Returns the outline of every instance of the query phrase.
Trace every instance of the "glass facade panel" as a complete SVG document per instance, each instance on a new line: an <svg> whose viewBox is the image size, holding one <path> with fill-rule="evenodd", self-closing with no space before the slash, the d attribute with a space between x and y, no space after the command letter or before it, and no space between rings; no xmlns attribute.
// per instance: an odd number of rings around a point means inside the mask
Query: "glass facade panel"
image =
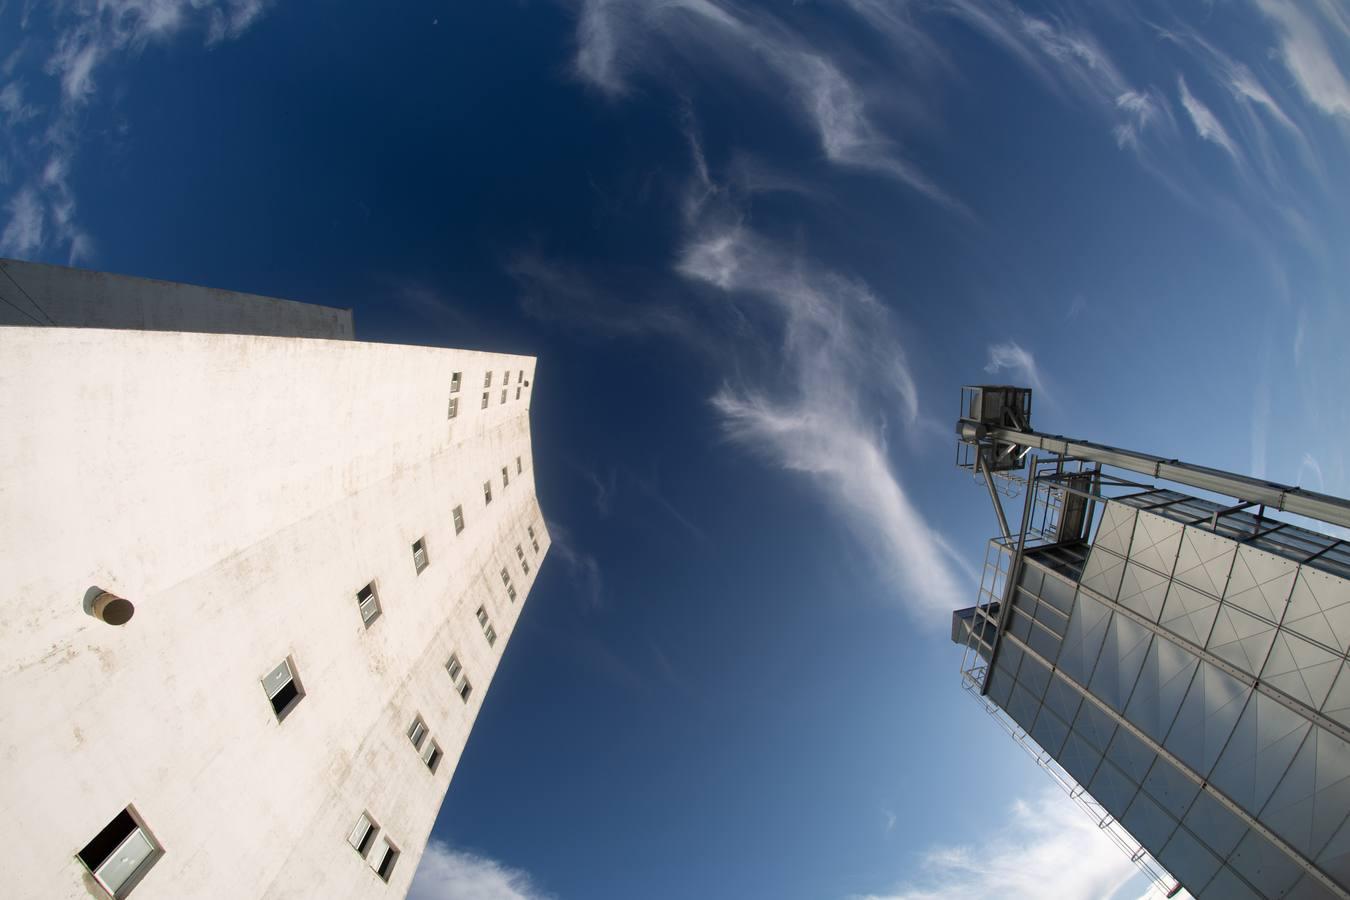
<svg viewBox="0 0 1350 900"><path fill-rule="evenodd" d="M1230 868L1226 866L1222 866L1210 883L1199 895L1198 900L1265 900L1248 885Z"/></svg>
<svg viewBox="0 0 1350 900"><path fill-rule="evenodd" d="M1189 886L1193 892L1201 892L1220 868L1220 861L1194 836L1184 828L1178 828L1158 855L1158 860L1173 876Z"/></svg>
<svg viewBox="0 0 1350 900"><path fill-rule="evenodd" d="M1106 758L1112 762L1132 781L1137 784L1142 783L1156 758L1156 754L1126 728L1118 727L1106 753Z"/></svg>
<svg viewBox="0 0 1350 900"><path fill-rule="evenodd" d="M1183 824L1222 859L1227 857L1237 845L1246 831L1246 825L1208 791L1200 791L1183 820Z"/></svg>
<svg viewBox="0 0 1350 900"><path fill-rule="evenodd" d="M1060 754L1068 734L1068 726L1046 707L1042 706L1031 733L1032 738L1047 752L1056 757Z"/></svg>
<svg viewBox="0 0 1350 900"><path fill-rule="evenodd" d="M1228 864L1261 893L1270 897L1278 897L1291 888L1303 873L1303 869L1288 856L1255 831L1249 831L1228 860Z"/></svg>
<svg viewBox="0 0 1350 900"><path fill-rule="evenodd" d="M1199 791L1199 785L1169 761L1159 757L1150 770L1142 786L1156 801L1174 817L1183 818Z"/></svg>
<svg viewBox="0 0 1350 900"><path fill-rule="evenodd" d="M1185 696L1198 661L1194 654L1161 637L1156 637L1151 644L1135 688L1125 711L1126 718L1159 743L1163 741Z"/></svg>
<svg viewBox="0 0 1350 900"><path fill-rule="evenodd" d="M1140 512L1137 518L1130 550L1130 557L1133 562L1146 566L1165 577L1172 575L1181 539L1182 525L1151 512Z"/></svg>
<svg viewBox="0 0 1350 900"><path fill-rule="evenodd" d="M1107 607L1079 590L1077 595L1057 664L1069 677L1081 684L1087 684L1102 644L1110 617Z"/></svg>
<svg viewBox="0 0 1350 900"><path fill-rule="evenodd" d="M1061 676L1057 674L1052 680L1044 698L1045 705L1049 707L1062 719L1066 722L1073 722L1082 701L1081 694Z"/></svg>
<svg viewBox="0 0 1350 900"><path fill-rule="evenodd" d="M1014 682L1013 677L998 667L996 667L990 671L986 693L989 699L1001 708L1006 710Z"/></svg>
<svg viewBox="0 0 1350 900"><path fill-rule="evenodd" d="M1350 582L1325 574L1304 565L1297 576L1283 623L1283 627L1341 653L1350 650Z"/></svg>
<svg viewBox="0 0 1350 900"><path fill-rule="evenodd" d="M1160 620L1161 626L1183 639L1199 647L1204 647L1208 641L1219 606L1219 600L1174 580L1169 587Z"/></svg>
<svg viewBox="0 0 1350 900"><path fill-rule="evenodd" d="M1099 751L1104 751L1108 747L1117 727L1115 722L1108 713L1102 710L1090 701L1085 701L1081 706L1073 727Z"/></svg>
<svg viewBox="0 0 1350 900"><path fill-rule="evenodd" d="M1019 684L1038 700L1043 696L1049 684L1051 674L1050 669L1032 656L1026 656L1017 676Z"/></svg>
<svg viewBox="0 0 1350 900"><path fill-rule="evenodd" d="M1329 695L1321 707L1324 714L1345 726L1350 727L1350 664L1343 664Z"/></svg>
<svg viewBox="0 0 1350 900"><path fill-rule="evenodd" d="M1261 680L1290 697L1314 709L1318 709L1327 697L1343 663L1342 657L1298 636L1281 630L1276 636L1261 675Z"/></svg>
<svg viewBox="0 0 1350 900"><path fill-rule="evenodd" d="M1275 626L1245 611L1224 602L1219 609L1207 646L1211 652L1240 669L1254 676L1261 671L1275 635Z"/></svg>
<svg viewBox="0 0 1350 900"><path fill-rule="evenodd" d="M1122 557L1127 555L1132 535L1136 510L1119 502L1112 501L1105 504L1101 520L1094 539L1094 547L1100 547L1111 551Z"/></svg>
<svg viewBox="0 0 1350 900"><path fill-rule="evenodd" d="M1313 857L1325 846L1345 820L1350 808L1350 745L1324 729L1315 725L1261 813L1261 820L1274 832L1304 854Z"/></svg>
<svg viewBox="0 0 1350 900"><path fill-rule="evenodd" d="M1162 611L1167 590L1168 582L1167 578L1133 561L1127 564L1118 597L1118 602L1149 620L1157 623Z"/></svg>
<svg viewBox="0 0 1350 900"><path fill-rule="evenodd" d="M1029 638L1028 643L1032 650L1048 660L1053 664L1057 661L1061 646L1061 639L1050 631L1042 627L1037 626L1032 628Z"/></svg>
<svg viewBox="0 0 1350 900"><path fill-rule="evenodd" d="M1091 782L1102 759L1101 753L1085 740L1079 732L1074 730L1069 733L1057 762L1081 785L1086 785Z"/></svg>
<svg viewBox="0 0 1350 900"><path fill-rule="evenodd" d="M1144 847L1156 852L1164 846L1176 828L1177 822L1144 793L1139 792L1121 820L1126 829Z"/></svg>
<svg viewBox="0 0 1350 900"><path fill-rule="evenodd" d="M1192 526L1187 526L1183 531L1173 578L1191 588L1217 598L1222 597L1226 588L1237 545L1232 541L1209 533Z"/></svg>
<svg viewBox="0 0 1350 900"><path fill-rule="evenodd" d="M1115 599L1120 587L1125 565L1125 559L1102 548L1096 546L1090 553L1080 584L1110 599Z"/></svg>
<svg viewBox="0 0 1350 900"><path fill-rule="evenodd" d="M1089 686L1092 693L1118 711L1122 710L1132 691L1147 652L1151 636L1149 629L1120 614L1113 617L1108 627L1098 663Z"/></svg>
<svg viewBox="0 0 1350 900"><path fill-rule="evenodd" d="M1292 591L1298 565L1288 560L1246 545L1239 545L1236 557L1224 597L1226 601L1273 623L1279 623L1282 619Z"/></svg>
<svg viewBox="0 0 1350 900"><path fill-rule="evenodd" d="M1008 714L1015 722L1025 730L1029 731L1034 721L1036 713L1039 707L1039 701L1023 687L1019 683L1013 687L1012 694L1007 707Z"/></svg>
<svg viewBox="0 0 1350 900"><path fill-rule="evenodd" d="M1103 760L1088 787L1090 793L1108 812L1120 819L1131 802L1137 790L1137 786L1132 782L1115 766L1107 760Z"/></svg>
<svg viewBox="0 0 1350 900"><path fill-rule="evenodd" d="M1297 753L1310 726L1307 720L1266 694L1256 692L1247 704L1218 762L1209 778L1216 787L1254 816L1260 811Z"/></svg>
<svg viewBox="0 0 1350 900"><path fill-rule="evenodd" d="M1164 743L1165 747L1202 776L1206 776L1217 760L1245 705L1250 690L1225 672L1202 660L1199 665L1174 723Z"/></svg>
<svg viewBox="0 0 1350 900"><path fill-rule="evenodd" d="M1075 592L1075 586L1071 583L1053 575L1047 575L1044 580L1040 595L1043 601L1067 616L1072 607L1073 599Z"/></svg>

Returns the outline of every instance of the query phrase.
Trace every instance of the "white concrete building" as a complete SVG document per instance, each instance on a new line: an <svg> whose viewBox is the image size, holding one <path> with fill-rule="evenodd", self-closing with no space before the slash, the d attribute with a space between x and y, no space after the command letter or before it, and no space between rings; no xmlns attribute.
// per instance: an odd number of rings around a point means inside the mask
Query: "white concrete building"
<svg viewBox="0 0 1350 900"><path fill-rule="evenodd" d="M277 303L286 325L269 328L263 299L5 261L0 294L16 303L19 285L42 307L60 307L62 291L100 282L124 299L150 283L159 309L223 302L249 334L37 326L0 327L0 799L4 895L41 898L385 898L405 895L489 684L550 543L535 495L529 425L534 358L353 341L350 312ZM220 322L219 311L196 309L185 321ZM170 328L173 322L142 315L141 327Z"/></svg>

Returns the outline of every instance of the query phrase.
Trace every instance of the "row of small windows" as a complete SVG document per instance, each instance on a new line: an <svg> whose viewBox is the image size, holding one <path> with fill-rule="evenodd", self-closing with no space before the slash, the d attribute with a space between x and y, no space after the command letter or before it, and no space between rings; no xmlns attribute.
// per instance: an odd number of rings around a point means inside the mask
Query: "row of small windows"
<svg viewBox="0 0 1350 900"><path fill-rule="evenodd" d="M485 505L490 504L493 498L492 489L492 483L490 479L483 483L483 489ZM510 475L509 466L502 466L501 471L503 489L509 486L510 480ZM523 472L523 464L521 456L516 456L516 470L518 475Z"/></svg>
<svg viewBox="0 0 1350 900"><path fill-rule="evenodd" d="M131 807L125 807L76 856L112 898L124 898L163 854L163 850ZM382 880L388 882L400 853L367 812L362 814L347 840ZM293 658L288 655L261 679L265 695L278 721L283 721L305 696ZM434 774L444 754L438 743L430 735L424 720L418 714L406 734L424 765ZM367 628L380 614L379 598L374 581L357 591L356 598L361 617ZM456 692L466 704L473 689L458 655L452 653L445 666ZM485 606L478 607L476 617L490 648L495 645L497 634ZM412 543L412 557L418 575L430 564L424 537ZM501 569L501 577L511 603L518 597L508 569ZM465 528L461 506L452 510L456 534ZM526 575L531 571L520 543L514 549ZM540 548L532 524L526 529L536 554ZM517 456L517 472L522 471L522 460ZM507 468L503 467L504 483L508 478Z"/></svg>
<svg viewBox="0 0 1350 900"><path fill-rule="evenodd" d="M400 853L398 848L379 827L369 813L363 812L348 836L348 842L362 859L366 860L370 867L382 881L388 882L391 876Z"/></svg>
<svg viewBox="0 0 1350 900"><path fill-rule="evenodd" d="M423 763L434 774L443 754L436 740L428 738L428 729L420 715L415 717L406 734L418 752Z"/></svg>
<svg viewBox="0 0 1350 900"><path fill-rule="evenodd" d="M453 396L460 392L462 381L462 372L454 372L451 379L450 392L451 396L448 401L447 414L448 419L456 418L458 414L458 396ZM493 371L487 371L485 376L480 408L487 409L490 403L490 389L492 385ZM508 401L510 378L510 370L504 370L502 374L502 388L499 402L503 404ZM524 379L524 370L518 370L515 393L515 400L521 399L523 387L529 385Z"/></svg>

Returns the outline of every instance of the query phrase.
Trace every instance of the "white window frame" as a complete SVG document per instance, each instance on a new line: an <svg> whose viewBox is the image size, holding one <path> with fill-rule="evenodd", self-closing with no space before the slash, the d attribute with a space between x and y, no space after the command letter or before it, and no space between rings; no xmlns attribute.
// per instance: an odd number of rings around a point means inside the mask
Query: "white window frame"
<svg viewBox="0 0 1350 900"><path fill-rule="evenodd" d="M457 417L458 403L458 397L449 397L447 419L452 419Z"/></svg>
<svg viewBox="0 0 1350 900"><path fill-rule="evenodd" d="M482 394L481 404L480 409L487 409L489 405L490 399L490 392L485 390Z"/></svg>
<svg viewBox="0 0 1350 900"><path fill-rule="evenodd" d="M365 627L369 628L382 614L382 606L380 602L376 583L372 581L357 591L356 595L358 609ZM363 598L362 594L369 591L369 596Z"/></svg>
<svg viewBox="0 0 1350 900"><path fill-rule="evenodd" d="M503 481L503 487L504 489L509 486L509 467L504 465L501 469Z"/></svg>
<svg viewBox="0 0 1350 900"><path fill-rule="evenodd" d="M304 690L298 677L298 673L292 657L288 656L266 673L260 680L269 703L278 721L283 721L305 696ZM281 694L287 685L293 686L295 690L295 696L279 709L273 699ZM268 688L268 681L284 668L288 679L274 689Z"/></svg>
<svg viewBox="0 0 1350 900"><path fill-rule="evenodd" d="M433 738L427 742L427 747L422 751L421 756L422 761L427 768L434 774L436 771L440 761L443 757L443 751L437 742Z"/></svg>
<svg viewBox="0 0 1350 900"><path fill-rule="evenodd" d="M452 373L450 388L450 393L458 393L461 388L461 384L462 372L457 371Z"/></svg>
<svg viewBox="0 0 1350 900"><path fill-rule="evenodd" d="M412 547L413 558L416 574L420 575L429 565L429 558L426 547L426 538L422 537L413 542Z"/></svg>
<svg viewBox="0 0 1350 900"><path fill-rule="evenodd" d="M463 514L462 505L457 505L452 511L452 515L455 531L457 535L463 532L465 527L465 522Z"/></svg>
<svg viewBox="0 0 1350 900"><path fill-rule="evenodd" d="M380 834L375 842L373 852L368 859L368 864L380 879L388 883L397 864L398 859L401 853L398 847L389 840L387 834Z"/></svg>
<svg viewBox="0 0 1350 900"><path fill-rule="evenodd" d="M123 898L129 894L163 855L163 849L132 806L127 806L118 812L90 842L95 840L124 814L130 819L132 827L106 856L96 861L87 860L83 854L89 849L88 843L75 857L85 867L101 888L114 898ZM133 850L144 854L124 877L114 883L108 877L111 863L117 862L120 855Z"/></svg>
<svg viewBox="0 0 1350 900"><path fill-rule="evenodd" d="M417 715L414 719L407 732L407 736L415 748L420 751L429 733L427 726L421 716Z"/></svg>
<svg viewBox="0 0 1350 900"><path fill-rule="evenodd" d="M349 844L358 854L362 859L366 858L380 830L378 825L368 812L363 811L360 815L357 822L350 831L347 840ZM357 839L358 832L362 832L360 839ZM365 829L361 829L364 823Z"/></svg>
<svg viewBox="0 0 1350 900"><path fill-rule="evenodd" d="M491 481L490 480L483 482L483 488L485 505L491 504L493 498L492 496Z"/></svg>

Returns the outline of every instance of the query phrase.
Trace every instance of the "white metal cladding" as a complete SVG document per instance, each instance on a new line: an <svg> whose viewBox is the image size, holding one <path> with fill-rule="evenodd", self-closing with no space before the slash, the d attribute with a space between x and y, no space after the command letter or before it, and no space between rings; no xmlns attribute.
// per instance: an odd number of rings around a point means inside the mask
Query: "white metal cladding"
<svg viewBox="0 0 1350 900"><path fill-rule="evenodd" d="M1350 586L1345 579L1289 556L1305 547L1290 540L1273 552L1124 503L1107 502L1078 586L1029 551L1016 578L1002 638L988 678L987 695L1197 897L1346 896L1350 881L1350 663L1345 656L1350 629ZM1061 607L1065 589L1073 596L1066 621L1037 611Z"/></svg>
<svg viewBox="0 0 1350 900"><path fill-rule="evenodd" d="M532 572L548 551L547 530L535 497L529 423L535 361L496 354L356 342L192 333L20 328L1 330L0 463L11 475L0 495L0 522L21 523L0 541L0 567L25 589L0 596L1 753L7 766L0 797L7 809L47 809L41 828L22 816L0 824L10 894L87 899L89 874L72 854L105 827L108 811L134 805L162 852L131 894L141 900L189 897L203 884L229 884L230 897L390 897L405 893L484 696L523 607L491 588L532 526L542 542ZM446 388L455 370L471 381L507 367L526 369L531 385L519 400L445 418ZM374 876L346 840L363 810L401 850L387 886ZM84 613L81 599L92 584L130 599L137 609L130 623L115 628ZM267 700L285 675L259 683L289 657L305 695L280 721ZM419 713L444 754L433 772L409 746L406 730ZM481 484L519 455L525 469L490 507L477 505ZM364 628L355 591L375 581L381 616ZM424 537L438 558L419 575L409 561L411 544ZM488 609L498 638L493 648L479 635L474 610ZM442 667L454 652L463 668L455 685ZM465 503L471 512L458 533L452 511ZM522 601L535 579L516 575ZM72 441L72 434L104 434L99 441Z"/></svg>

